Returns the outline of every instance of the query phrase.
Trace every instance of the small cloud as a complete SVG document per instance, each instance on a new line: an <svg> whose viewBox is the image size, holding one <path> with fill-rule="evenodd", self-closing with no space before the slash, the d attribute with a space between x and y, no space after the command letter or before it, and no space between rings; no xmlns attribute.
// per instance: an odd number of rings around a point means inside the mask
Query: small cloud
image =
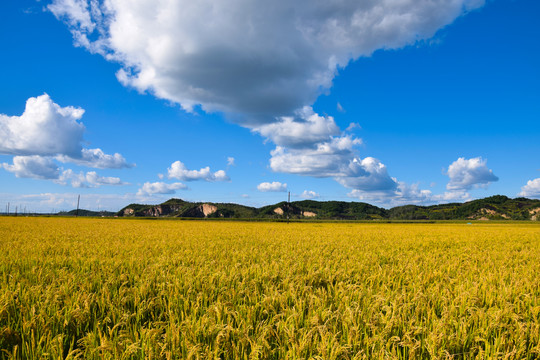
<svg viewBox="0 0 540 360"><path fill-rule="evenodd" d="M344 176L336 177L336 180L345 187L363 191L394 191L398 186L398 182L388 174L387 167L380 161L372 157L367 157L363 159L356 158L351 161Z"/></svg>
<svg viewBox="0 0 540 360"><path fill-rule="evenodd" d="M71 186L77 188L92 188L99 187L105 185L112 185L116 186L129 184L122 182L120 178L116 177L105 177L98 175L95 171L91 171L86 173L82 172L77 173L70 169L63 171L63 172L55 182L62 185L66 185L67 183L71 183Z"/></svg>
<svg viewBox="0 0 540 360"><path fill-rule="evenodd" d="M344 176L344 174L350 172L349 167L351 162L355 157L355 152L354 147L361 144L361 140L347 135L340 137L333 137L326 141L316 144L315 148L311 147L297 148L290 148L278 146L271 152L270 166L273 171L300 175L304 175L318 177L329 177Z"/></svg>
<svg viewBox="0 0 540 360"><path fill-rule="evenodd" d="M347 126L346 131L348 131L349 132L354 130L355 129L360 129L362 128L360 124L353 122L351 123L350 123L348 127Z"/></svg>
<svg viewBox="0 0 540 360"><path fill-rule="evenodd" d="M320 195L317 193L313 191L304 190L304 192L299 196L304 199L311 199L320 198Z"/></svg>
<svg viewBox="0 0 540 360"><path fill-rule="evenodd" d="M434 195L432 199L433 201L442 202L460 202L467 201L471 199L470 195L467 191L463 190L454 190L450 191L447 191L442 194L438 195Z"/></svg>
<svg viewBox="0 0 540 360"><path fill-rule="evenodd" d="M276 182L268 183L270 182L263 182L257 186L257 189L262 192L286 192L287 190L287 185L286 183Z"/></svg>
<svg viewBox="0 0 540 360"><path fill-rule="evenodd" d="M230 179L224 170L219 170L215 172L211 172L209 167L202 168L199 170L189 170L181 161L175 161L168 170L168 178L172 180L172 178L185 181L193 181L202 180L211 182L224 181L229 181Z"/></svg>
<svg viewBox="0 0 540 360"><path fill-rule="evenodd" d="M159 194L175 194L176 190L183 189L187 189L186 185L180 182L168 184L163 182L156 182L152 183L148 182L145 182L142 187L138 190L137 195L140 196Z"/></svg>
<svg viewBox="0 0 540 360"><path fill-rule="evenodd" d="M333 136L340 135L340 130L332 116L322 116L314 112L311 107L307 106L295 112L295 116L285 117L278 118L278 121L253 128L252 131L256 132L269 139L278 146L286 146L295 148L308 147L312 147L321 142L327 141Z"/></svg>
<svg viewBox="0 0 540 360"><path fill-rule="evenodd" d="M242 194L241 197L244 198L249 198L251 197L247 194Z"/></svg>
<svg viewBox="0 0 540 360"><path fill-rule="evenodd" d="M521 196L528 197L540 198L540 178L535 178L537 179L530 180L521 188L521 192L517 195Z"/></svg>
<svg viewBox="0 0 540 360"><path fill-rule="evenodd" d="M234 166L235 164L235 158L233 157L228 157L227 160L227 165L230 166Z"/></svg>
<svg viewBox="0 0 540 360"><path fill-rule="evenodd" d="M337 104L337 111L342 112L340 113L345 113L345 110L339 102Z"/></svg>
<svg viewBox="0 0 540 360"><path fill-rule="evenodd" d="M447 189L452 191L455 190L469 190L472 188L486 187L491 183L499 180L487 166L487 160L484 160L480 157L466 159L461 157L448 166L447 175L449 176L450 180L447 185Z"/></svg>
<svg viewBox="0 0 540 360"><path fill-rule="evenodd" d="M59 167L54 163L50 157L44 157L36 155L31 156L14 156L12 165L6 163L0 164L4 169L15 174L16 177L21 178L48 179L58 179L59 175Z"/></svg>
<svg viewBox="0 0 540 360"><path fill-rule="evenodd" d="M80 156L74 157L64 155L60 155L56 157L57 160L65 163L68 162L84 166L103 169L113 169L130 168L136 165L134 164L127 163L126 159L119 153L112 155L104 153L101 149L98 148L94 149L82 149Z"/></svg>

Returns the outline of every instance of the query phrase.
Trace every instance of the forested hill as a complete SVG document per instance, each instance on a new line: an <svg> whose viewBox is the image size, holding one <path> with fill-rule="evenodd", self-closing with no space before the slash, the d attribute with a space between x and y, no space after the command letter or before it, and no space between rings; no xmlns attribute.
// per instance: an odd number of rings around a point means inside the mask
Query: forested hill
<svg viewBox="0 0 540 360"><path fill-rule="evenodd" d="M189 202L179 199L171 199L159 205L152 205L130 204L118 212L116 216L131 217L168 217L201 218L277 219L327 219L350 220L496 220L540 220L540 200L521 198L512 199L505 196L498 195L464 203L455 203L427 206L408 205L386 209L360 202L324 201L305 200L288 203L284 202L257 208L228 203L199 203Z"/></svg>

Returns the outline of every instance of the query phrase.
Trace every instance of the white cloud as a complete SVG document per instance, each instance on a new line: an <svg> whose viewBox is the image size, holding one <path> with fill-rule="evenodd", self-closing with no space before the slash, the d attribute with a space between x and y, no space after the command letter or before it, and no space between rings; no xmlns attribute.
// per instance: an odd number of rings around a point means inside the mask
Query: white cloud
<svg viewBox="0 0 540 360"><path fill-rule="evenodd" d="M21 116L8 116L0 113L0 153L11 155L31 155L52 156L62 154L77 157L81 154L83 135L85 128L83 124L78 122L84 114L84 109L72 107L61 107L53 102L48 95L43 95L27 99L25 110Z"/></svg>
<svg viewBox="0 0 540 360"><path fill-rule="evenodd" d="M278 146L297 147L305 147L328 140L332 136L339 135L341 131L332 117L319 115L314 112L311 107L305 107L301 110L297 111L295 117L282 117L276 122L252 128L254 131L269 139Z"/></svg>
<svg viewBox="0 0 540 360"><path fill-rule="evenodd" d="M442 194L436 195L433 196L432 199L437 202L441 203L454 202L462 202L470 200L471 198L470 194L467 191L463 190L453 190L451 191L447 191Z"/></svg>
<svg viewBox="0 0 540 360"><path fill-rule="evenodd" d="M272 122L276 116L287 116L306 105L310 105L325 90L330 88L338 69L361 56L368 56L378 49L396 49L433 36L437 30L449 24L465 13L483 5L484 0L438 0L367 1L347 0L338 2L290 1L282 0L260 3L244 0L220 2L207 0L195 1L182 0L151 3L145 0L55 0L47 7L54 15L67 23L74 36L76 43L121 64L123 68L116 74L122 83L142 91L149 91L160 97L180 104L187 111L200 103L205 111L224 111L242 123Z"/></svg>
<svg viewBox="0 0 540 360"><path fill-rule="evenodd" d="M56 181L58 184L65 185L70 183L72 187L79 188L90 188L99 187L105 185L127 185L126 183L122 182L120 178L116 177L103 177L98 175L95 171L91 171L86 173L82 172L77 173L70 169L66 170L65 169Z"/></svg>
<svg viewBox="0 0 540 360"><path fill-rule="evenodd" d="M336 177L337 181L344 186L350 188L363 191L391 191L396 189L398 185L397 181L389 176L386 166L377 159L371 157L367 157L363 159L354 158L349 164L349 166L342 176Z"/></svg>
<svg viewBox="0 0 540 360"><path fill-rule="evenodd" d="M235 166L235 158L233 157L228 157L227 160L227 165L230 166Z"/></svg>
<svg viewBox="0 0 540 360"><path fill-rule="evenodd" d="M338 102L336 108L338 112L344 113L345 111L345 110L342 105Z"/></svg>
<svg viewBox="0 0 540 360"><path fill-rule="evenodd" d="M159 194L174 194L177 190L181 189L185 189L188 187L184 184L179 182L175 183L168 184L163 182L155 182L153 183L145 182L142 187L138 190L137 195L139 196Z"/></svg>
<svg viewBox="0 0 540 360"><path fill-rule="evenodd" d="M134 166L132 164L128 164L123 156L117 153L113 155L106 154L100 149L86 149L82 147L85 126L79 121L85 113L83 109L70 106L63 107L53 102L49 95L45 94L37 97L32 97L27 100L25 110L21 116L8 116L0 113L0 154L15 155L13 166L4 168L15 173L19 177L30 177L42 179L52 179L58 166L54 164L52 157L64 163L69 162L88 167L117 169ZM41 169L36 168L41 165Z"/></svg>
<svg viewBox="0 0 540 360"><path fill-rule="evenodd" d="M260 183L257 187L258 190L262 192L286 192L287 190L287 185L286 183L276 182L268 183L270 182L262 182L264 183Z"/></svg>
<svg viewBox="0 0 540 360"><path fill-rule="evenodd" d="M540 178L535 178L537 179L530 180L521 188L521 192L518 194L519 196L536 198L540 198Z"/></svg>
<svg viewBox="0 0 540 360"><path fill-rule="evenodd" d="M361 143L360 139L355 139L349 136L330 138L327 141L315 144L316 148L295 148L289 149L278 145L271 153L270 166L273 171L318 177L329 177L342 176L347 172L347 168L350 162L354 159L355 155L353 147Z"/></svg>
<svg viewBox="0 0 540 360"><path fill-rule="evenodd" d="M202 168L199 170L191 170L187 169L183 163L179 161L175 161L168 170L168 178L170 179L174 178L175 179L186 181L204 180L213 182L214 181L229 181L230 179L227 175L225 171L219 170L215 172L211 172L209 167Z"/></svg>
<svg viewBox="0 0 540 360"><path fill-rule="evenodd" d="M393 179L396 183L396 187L392 189L380 190L366 190L354 189L347 195L359 200L377 204L381 206L390 207L409 204L426 205L430 205L433 201L432 193L428 190L424 190L420 189L418 184L409 185L404 182L397 182L397 180Z"/></svg>
<svg viewBox="0 0 540 360"><path fill-rule="evenodd" d="M306 199L312 199L319 198L320 196L319 194L314 191L308 190L304 190L304 191L300 196L301 198Z"/></svg>
<svg viewBox="0 0 540 360"><path fill-rule="evenodd" d="M3 168L8 171L14 173L16 177L23 178L48 179L57 179L59 176L59 167L48 157L43 157L34 155L32 156L14 156L12 165L5 163L1 164Z"/></svg>
<svg viewBox="0 0 540 360"><path fill-rule="evenodd" d="M56 157L58 161L65 162L69 162L84 166L103 169L114 169L129 168L134 166L134 164L129 164L126 160L121 154L117 153L113 155L108 154L104 153L101 149L97 148L95 149L82 149L81 156L77 158L70 157L65 155L60 155Z"/></svg>
<svg viewBox="0 0 540 360"><path fill-rule="evenodd" d="M80 188L97 187L105 185L127 185L117 177L105 177L98 175L95 171L75 173L71 168L60 172L60 168L56 164L51 157L45 157L33 155L31 156L14 156L12 165L4 163L0 166L8 171L14 173L16 177L23 178L29 178L53 180L55 183L63 185L71 184L74 188Z"/></svg>
<svg viewBox="0 0 540 360"><path fill-rule="evenodd" d="M352 121L346 129L347 132L350 132L354 130L355 129L360 129L362 128L360 124L353 122Z"/></svg>
<svg viewBox="0 0 540 360"><path fill-rule="evenodd" d="M487 164L487 160L484 160L480 157L466 159L461 157L448 166L447 175L449 176L450 180L447 185L447 190L470 190L471 188L486 187L492 182L498 181L498 177L494 175L492 170L488 169Z"/></svg>
<svg viewBox="0 0 540 360"><path fill-rule="evenodd" d="M79 0L59 0L47 6L54 14L61 13L70 13L65 19L72 28L75 29L79 28L84 31L92 32L95 27L90 14L90 4L85 1Z"/></svg>

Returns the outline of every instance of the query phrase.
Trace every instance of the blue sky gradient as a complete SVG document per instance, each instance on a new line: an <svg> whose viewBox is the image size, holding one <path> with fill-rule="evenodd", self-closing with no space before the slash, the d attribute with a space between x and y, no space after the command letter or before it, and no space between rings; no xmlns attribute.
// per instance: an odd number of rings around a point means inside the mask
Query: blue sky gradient
<svg viewBox="0 0 540 360"><path fill-rule="evenodd" d="M273 135L261 135L261 123L247 124L236 117L250 118L251 114L233 111L205 111L197 105L192 112L184 111L177 101L123 85L115 75L123 65L75 44L66 15L56 17L49 5L70 3L66 1L3 1L0 7L0 92L0 193L0 204L9 202L36 211L72 209L80 193L83 208L117 210L131 202L158 203L172 197L195 201L232 202L258 206L285 200L286 192L261 191L261 183L281 182L296 200L315 196L317 200L363 201L386 207L407 203L428 204L479 198L496 194L540 198L540 150L540 33L538 22L540 3L534 0L493 0L459 16L448 25L440 25L435 35L387 50L380 46L371 56L363 56L339 67L330 87L323 90L313 103L305 101L298 106L309 106L329 125L331 116L341 131L333 135L362 139L354 148L355 159L375 158L388 171L373 177L365 162L359 171L340 176L326 172L303 175L292 169L284 171L271 166L272 151L279 145ZM57 165L60 174L69 169L75 173L95 172L101 178L120 178L122 185L108 185L106 180L81 184L60 177L43 179L34 173L16 176L12 166L15 154L9 148L11 140L1 128L7 117L23 115L26 100L46 94L61 107L71 106L86 110L80 121L86 127L82 149L100 149L107 154L119 153L133 167L111 168L94 167L41 154L33 154ZM167 177L168 168L176 161L182 162L189 171L210 168L210 174L223 169L228 179L205 181L201 173L171 179ZM182 184L187 188L143 194L144 183ZM262 120L265 124L280 124L282 113ZM296 124L306 125L306 119L291 113ZM407 196L401 186L418 190ZM250 75L237 73L239 84ZM284 147L290 152L297 148L289 143ZM346 132L351 123L359 124ZM389 181L395 185L383 187Z"/></svg>

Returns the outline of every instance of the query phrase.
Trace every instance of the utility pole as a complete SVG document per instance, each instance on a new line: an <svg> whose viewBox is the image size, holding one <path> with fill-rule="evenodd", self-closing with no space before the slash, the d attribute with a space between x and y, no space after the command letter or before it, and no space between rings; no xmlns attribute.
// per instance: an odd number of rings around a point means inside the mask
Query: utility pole
<svg viewBox="0 0 540 360"><path fill-rule="evenodd" d="M78 196L77 209L76 213L76 217L78 217L79 213L79 209L80 197L80 193Z"/></svg>
<svg viewBox="0 0 540 360"><path fill-rule="evenodd" d="M290 216L289 217L290 201L290 190L288 193L287 209L287 224L289 224L289 220Z"/></svg>
<svg viewBox="0 0 540 360"><path fill-rule="evenodd" d="M7 214L9 217L10 211L10 204L8 201L7 210Z"/></svg>

